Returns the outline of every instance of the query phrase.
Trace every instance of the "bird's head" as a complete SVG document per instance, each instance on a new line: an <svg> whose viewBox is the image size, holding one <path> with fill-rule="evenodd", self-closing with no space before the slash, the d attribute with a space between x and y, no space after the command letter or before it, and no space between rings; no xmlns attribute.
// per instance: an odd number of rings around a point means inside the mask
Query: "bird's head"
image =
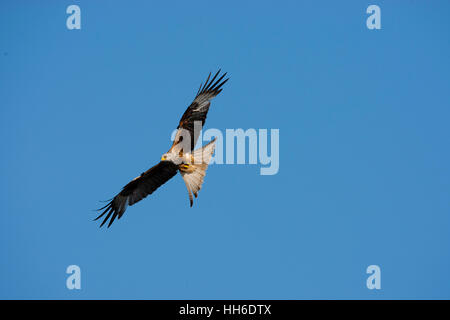
<svg viewBox="0 0 450 320"><path fill-rule="evenodd" d="M170 161L176 163L177 163L177 160L179 160L175 155L174 153L166 153L162 155L161 160L162 161Z"/></svg>

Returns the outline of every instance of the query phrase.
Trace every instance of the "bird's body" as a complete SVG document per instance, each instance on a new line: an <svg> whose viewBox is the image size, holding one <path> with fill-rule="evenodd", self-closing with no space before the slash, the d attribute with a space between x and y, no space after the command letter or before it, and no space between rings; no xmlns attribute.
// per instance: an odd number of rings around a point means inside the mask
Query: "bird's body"
<svg viewBox="0 0 450 320"><path fill-rule="evenodd" d="M193 194L196 198L202 185L205 174L215 147L215 139L200 149L194 150L200 131L204 124L206 119L210 104L210 100L216 96L223 90L221 88L229 79L221 80L225 77L226 73L217 80L216 79L220 72L220 69L211 80L209 75L204 85L201 85L194 100L184 113L177 128L178 130L174 140L173 144L167 153L163 154L160 162L125 185L120 193L110 200L107 205L98 210L104 210L95 220L105 217L100 226L103 226L109 219L108 228L113 223L116 218L120 219L128 206L132 205L143 199L154 192L157 188L169 180L179 172L183 178L189 193L190 205L193 206Z"/></svg>

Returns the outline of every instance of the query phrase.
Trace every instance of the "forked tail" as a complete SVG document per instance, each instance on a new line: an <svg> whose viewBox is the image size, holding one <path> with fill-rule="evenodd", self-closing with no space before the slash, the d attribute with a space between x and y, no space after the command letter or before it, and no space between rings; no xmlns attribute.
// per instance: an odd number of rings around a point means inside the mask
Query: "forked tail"
<svg viewBox="0 0 450 320"><path fill-rule="evenodd" d="M182 176L188 190L191 208L193 204L193 195L197 198L199 190L200 190L210 161L215 148L215 144L216 138L209 143L201 148L194 151L191 155L191 163L184 165L180 166L180 172Z"/></svg>

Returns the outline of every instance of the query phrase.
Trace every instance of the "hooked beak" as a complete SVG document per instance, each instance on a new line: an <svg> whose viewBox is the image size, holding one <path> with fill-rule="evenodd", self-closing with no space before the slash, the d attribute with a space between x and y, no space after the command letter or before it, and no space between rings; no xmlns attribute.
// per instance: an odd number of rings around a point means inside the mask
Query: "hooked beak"
<svg viewBox="0 0 450 320"><path fill-rule="evenodd" d="M163 155L161 158L161 161L165 161L166 159L165 155L164 157Z"/></svg>

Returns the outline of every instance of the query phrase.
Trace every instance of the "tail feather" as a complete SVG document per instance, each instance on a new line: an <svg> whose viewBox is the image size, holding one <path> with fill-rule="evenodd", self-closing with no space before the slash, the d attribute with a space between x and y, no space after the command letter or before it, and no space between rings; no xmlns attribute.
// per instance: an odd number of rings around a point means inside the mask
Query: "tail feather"
<svg viewBox="0 0 450 320"><path fill-rule="evenodd" d="M188 190L191 208L193 204L193 194L197 199L198 193L202 186L206 172L208 166L215 148L215 144L216 138L209 143L201 148L193 151L191 159L192 159L192 163L189 165L189 169L181 171L181 174Z"/></svg>

